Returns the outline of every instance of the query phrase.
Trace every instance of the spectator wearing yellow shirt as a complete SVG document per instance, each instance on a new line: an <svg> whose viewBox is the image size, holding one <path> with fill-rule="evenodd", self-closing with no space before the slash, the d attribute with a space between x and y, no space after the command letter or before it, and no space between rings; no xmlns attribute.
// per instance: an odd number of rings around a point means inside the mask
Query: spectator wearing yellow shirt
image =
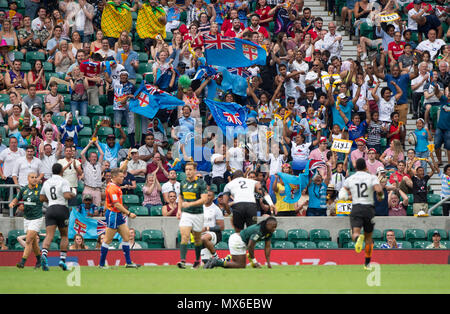
<svg viewBox="0 0 450 314"><path fill-rule="evenodd" d="M285 187L283 182L281 178L276 174L274 179L272 187L276 197L276 206L277 216L296 216L299 210L297 203L288 203L284 201L285 196ZM282 172L285 173L292 174L292 170L291 165L286 163L282 167Z"/></svg>

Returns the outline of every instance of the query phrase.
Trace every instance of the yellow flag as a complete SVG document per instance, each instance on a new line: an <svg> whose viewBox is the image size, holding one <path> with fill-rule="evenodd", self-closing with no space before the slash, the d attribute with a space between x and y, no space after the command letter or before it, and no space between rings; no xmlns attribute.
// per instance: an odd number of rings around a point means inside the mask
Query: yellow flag
<svg viewBox="0 0 450 314"><path fill-rule="evenodd" d="M132 15L130 11L126 9L119 10L111 4L107 3L103 11L101 21L101 27L104 34L107 37L119 38L121 32L125 30L125 31L130 32L132 27Z"/></svg>

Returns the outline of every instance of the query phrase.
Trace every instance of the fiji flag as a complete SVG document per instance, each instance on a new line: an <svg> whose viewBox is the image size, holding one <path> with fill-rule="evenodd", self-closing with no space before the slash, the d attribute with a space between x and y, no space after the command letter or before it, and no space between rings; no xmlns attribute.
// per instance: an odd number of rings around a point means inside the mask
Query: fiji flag
<svg viewBox="0 0 450 314"><path fill-rule="evenodd" d="M206 61L210 65L216 65L230 68L251 66L256 64L261 65L266 65L266 53L265 49L255 43L237 38L232 38L219 35L204 35L204 44Z"/></svg>
<svg viewBox="0 0 450 314"><path fill-rule="evenodd" d="M184 102L176 97L160 89L153 85L147 84L143 81L139 89L135 92L134 99L131 99L129 103L129 107L132 112L142 115L148 118L153 119L157 113L161 109L168 109L168 110L176 108L178 106L183 106Z"/></svg>
<svg viewBox="0 0 450 314"><path fill-rule="evenodd" d="M82 214L75 208L71 210L69 220L68 235L69 239L73 239L76 234L81 234L84 239L97 239L98 236L97 231L98 224L97 219L90 218Z"/></svg>
<svg viewBox="0 0 450 314"><path fill-rule="evenodd" d="M227 134L227 127L234 127L233 131L236 133L245 132L247 128L246 122L247 118L247 113L246 108L236 103L219 102L209 99L205 99L205 102L209 108L213 117L216 122L218 127L222 130L223 134ZM235 128L242 127L240 130Z"/></svg>

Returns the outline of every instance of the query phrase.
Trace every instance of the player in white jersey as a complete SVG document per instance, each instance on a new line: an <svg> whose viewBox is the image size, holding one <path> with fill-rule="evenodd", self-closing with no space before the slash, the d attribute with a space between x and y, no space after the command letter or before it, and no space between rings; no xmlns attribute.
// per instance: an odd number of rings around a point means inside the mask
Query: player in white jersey
<svg viewBox="0 0 450 314"><path fill-rule="evenodd" d="M68 200L76 196L71 192L69 183L66 179L62 178L63 170L63 166L57 163L52 166L52 177L46 181L44 183L40 192L40 198L41 202L48 202L48 207L45 214L46 232L46 236L43 243L42 249L41 266L44 271L49 271L47 258L48 250L53 239L57 226L61 236L60 247L60 260L59 265L63 270L67 270L67 267L65 263L69 241L68 238L68 224L70 213L68 206Z"/></svg>
<svg viewBox="0 0 450 314"><path fill-rule="evenodd" d="M203 206L204 222L204 226L202 232L201 239L204 247L201 252L201 258L204 263L212 257L218 258L217 252L215 251L215 245L222 240L222 232L224 229L224 217L221 209L213 202L215 198L215 191L210 189L208 192L208 197L207 201Z"/></svg>
<svg viewBox="0 0 450 314"><path fill-rule="evenodd" d="M374 198L374 191L377 192L377 199L380 200L385 196L377 177L369 173L368 173L365 159L361 158L356 161L356 168L357 172L348 178L343 185L344 193L340 193L340 197L347 198L345 196L346 192L350 192L352 199L352 209L350 215L350 222L352 233L352 240L356 241L355 246L355 250L357 253L361 252L364 240L365 242L365 268L367 268L370 263L373 249L373 243L372 234L375 224L373 220L375 215ZM364 228L364 234L361 234L361 228Z"/></svg>
<svg viewBox="0 0 450 314"><path fill-rule="evenodd" d="M257 217L257 206L255 196L255 192L257 192L264 196L264 198L274 212L274 205L269 194L263 192L260 182L251 179L245 178L243 173L240 169L233 173L233 178L231 182L227 183L223 191L224 195L223 202L224 200L225 209L228 213L232 213L232 222L236 232L243 230L245 225L248 227L251 225L256 223ZM230 211L229 200L230 195L233 199L232 212Z"/></svg>

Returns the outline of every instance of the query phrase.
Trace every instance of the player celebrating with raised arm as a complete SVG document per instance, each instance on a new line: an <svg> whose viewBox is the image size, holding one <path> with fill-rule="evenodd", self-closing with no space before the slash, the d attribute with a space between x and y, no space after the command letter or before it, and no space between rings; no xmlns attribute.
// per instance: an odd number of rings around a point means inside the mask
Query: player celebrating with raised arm
<svg viewBox="0 0 450 314"><path fill-rule="evenodd" d="M350 222L352 233L352 240L356 241L355 250L358 253L362 251L363 242L365 241L365 268L369 267L373 249L373 243L372 234L375 224L373 220L375 215L374 198L374 190L377 194L377 198L380 202L383 199L384 195L382 188L377 177L368 172L366 162L363 158L356 159L356 173L351 176L344 182L344 186L339 193L339 198L346 200L348 199L348 192L351 192L352 202L352 209L350 215ZM364 228L364 234L361 234L361 228Z"/></svg>
<svg viewBox="0 0 450 314"><path fill-rule="evenodd" d="M231 213L229 203L230 194L233 198L232 213L232 222L236 232L238 232L244 229L245 225L248 227L256 223L258 209L254 193L257 192L264 196L264 198L271 208L272 213L274 210L274 205L269 194L263 192L261 185L258 181L246 178L244 178L244 173L240 170L238 170L233 173L232 181L226 184L224 191L224 202L225 210L229 213Z"/></svg>
<svg viewBox="0 0 450 314"><path fill-rule="evenodd" d="M60 244L60 260L59 265L63 270L67 270L67 266L65 263L69 243L68 236L68 225L70 213L68 206L68 200L76 196L71 192L70 183L62 177L63 173L63 166L59 163L55 163L52 167L52 177L44 182L40 194L40 202L48 202L48 207L45 214L46 232L46 236L43 242L42 248L41 265L44 272L49 270L47 258L48 250L53 239L57 226L61 237Z"/></svg>
<svg viewBox="0 0 450 314"><path fill-rule="evenodd" d="M195 162L188 162L185 166L186 179L183 180L180 185L180 201L178 204L177 219L180 219L179 226L181 236L180 251L181 260L177 264L178 268L185 269L187 251L191 232L192 232L194 238L195 254L196 259L192 267L193 269L197 269L201 264L201 255L202 245L201 234L204 224L203 205L207 202L208 198L207 186L204 180L196 177L197 165Z"/></svg>
<svg viewBox="0 0 450 314"><path fill-rule="evenodd" d="M112 241L117 231L122 236L122 250L123 250L126 262L126 268L137 268L141 266L132 262L130 257L129 234L129 229L126 223L126 216L132 219L136 218L136 215L125 208L122 202L122 191L120 187L124 179L124 172L119 168L115 168L111 170L111 182L107 185L105 193L106 194L105 205L106 211L105 215L107 226L106 228L104 241L101 246L101 253L99 265L100 268L104 268L109 248L109 245Z"/></svg>
<svg viewBox="0 0 450 314"><path fill-rule="evenodd" d="M271 216L257 224L252 225L244 230L232 234L229 239L229 248L231 256L231 260L223 259L211 258L204 267L204 268L208 269L216 267L233 268L246 268L246 257L248 256L252 267L257 268L261 268L261 265L257 261L254 254L255 246L258 241L265 241L265 248L264 248L267 267L272 268L270 261L271 247L271 238L277 227L277 222L276 218ZM248 249L248 255L245 254Z"/></svg>
<svg viewBox="0 0 450 314"><path fill-rule="evenodd" d="M33 250L37 260L34 268L40 268L41 264L41 254L37 237L40 231L43 221L42 203L39 196L41 187L38 184L39 181L37 173L28 173L28 185L22 188L9 205L10 208L14 208L18 204L20 200L24 201L23 205L24 217L24 230L26 234L26 243L22 259L17 265L18 268L24 268L27 259ZM22 206L17 209L20 210Z"/></svg>

